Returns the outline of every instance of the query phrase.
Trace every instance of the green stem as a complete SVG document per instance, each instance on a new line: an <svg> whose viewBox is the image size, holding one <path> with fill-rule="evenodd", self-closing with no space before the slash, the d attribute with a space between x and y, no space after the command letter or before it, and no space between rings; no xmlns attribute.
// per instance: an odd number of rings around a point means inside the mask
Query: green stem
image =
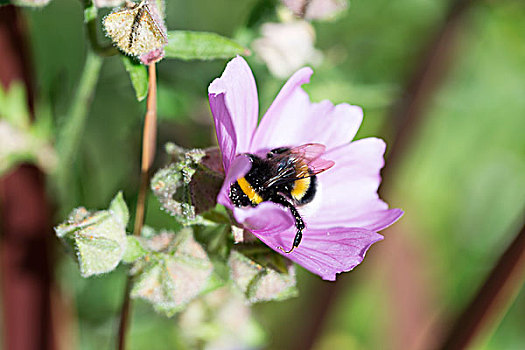
<svg viewBox="0 0 525 350"><path fill-rule="evenodd" d="M102 63L102 59L89 50L78 87L73 100L67 113L63 118L63 125L59 132L57 140L57 149L61 164L57 174L59 186L60 197L63 203L67 203L68 193L70 191L71 171L78 149L85 125L90 103L94 94Z"/></svg>
<svg viewBox="0 0 525 350"><path fill-rule="evenodd" d="M104 57L111 56L118 54L119 52L111 43L101 44L98 39L97 26L97 9L94 4L92 0L83 0L84 10L84 19L88 36L93 51L99 55Z"/></svg>

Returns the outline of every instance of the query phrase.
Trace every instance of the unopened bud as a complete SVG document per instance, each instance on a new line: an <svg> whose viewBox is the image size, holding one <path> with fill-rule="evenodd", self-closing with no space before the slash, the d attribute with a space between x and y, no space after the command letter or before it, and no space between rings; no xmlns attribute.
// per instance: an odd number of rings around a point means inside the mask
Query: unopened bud
<svg viewBox="0 0 525 350"><path fill-rule="evenodd" d="M127 2L125 7L120 8L106 16L103 21L106 32L120 50L129 55L141 58L144 63L148 64L160 59L164 56L164 51L163 47L167 44L167 30L164 23L163 14L156 0L144 0L139 3Z"/></svg>

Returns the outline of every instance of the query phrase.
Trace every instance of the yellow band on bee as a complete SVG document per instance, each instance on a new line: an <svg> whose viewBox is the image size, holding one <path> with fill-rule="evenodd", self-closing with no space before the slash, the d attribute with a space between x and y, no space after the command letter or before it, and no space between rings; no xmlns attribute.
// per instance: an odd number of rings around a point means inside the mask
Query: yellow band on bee
<svg viewBox="0 0 525 350"><path fill-rule="evenodd" d="M262 198L254 189L248 182L244 177L237 179L237 181L241 189L248 197L250 201L254 204L260 204L263 200Z"/></svg>
<svg viewBox="0 0 525 350"><path fill-rule="evenodd" d="M304 197L310 187L311 179L308 177L306 178L299 179L294 182L293 189L292 188L291 194L293 198L299 201Z"/></svg>

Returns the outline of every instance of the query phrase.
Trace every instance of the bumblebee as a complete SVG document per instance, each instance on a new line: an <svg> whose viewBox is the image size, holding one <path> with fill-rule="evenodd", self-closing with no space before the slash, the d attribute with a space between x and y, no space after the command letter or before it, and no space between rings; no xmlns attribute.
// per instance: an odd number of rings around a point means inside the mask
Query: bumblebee
<svg viewBox="0 0 525 350"><path fill-rule="evenodd" d="M238 207L255 207L266 200L287 208L291 213L295 221L295 226L297 230L291 249L286 251L281 247L277 247L288 255L301 243L302 233L306 226L297 208L310 202L314 199L317 188L317 179L316 175L332 167L334 162L319 158L325 152L325 145L311 143L292 148L286 147L277 148L267 152L265 159L254 154L245 154L251 162L251 168L245 176L236 180L230 187L229 197L234 205Z"/></svg>

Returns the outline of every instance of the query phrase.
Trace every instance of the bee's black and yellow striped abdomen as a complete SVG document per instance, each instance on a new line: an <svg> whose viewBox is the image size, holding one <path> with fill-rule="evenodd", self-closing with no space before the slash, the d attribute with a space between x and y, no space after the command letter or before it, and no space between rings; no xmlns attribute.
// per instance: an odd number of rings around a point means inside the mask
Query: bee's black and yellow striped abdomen
<svg viewBox="0 0 525 350"><path fill-rule="evenodd" d="M308 203L312 201L316 192L317 186L317 179L315 175L309 177L301 178L294 181L290 189L290 195L294 202L299 205ZM305 170L307 173L308 169Z"/></svg>
<svg viewBox="0 0 525 350"><path fill-rule="evenodd" d="M270 177L270 168L264 160L254 155L248 155L252 163L252 166L250 170L245 176L238 179L232 185L230 189L230 198L233 204L240 207L247 206L255 206L268 199L265 195L267 191L264 189L264 184Z"/></svg>
<svg viewBox="0 0 525 350"><path fill-rule="evenodd" d="M232 200L235 204L239 203L241 207L242 206L255 206L259 204L263 201L262 197L260 196L251 184L247 181L245 177L241 177L233 185L231 191L230 197L232 197L232 194L236 194Z"/></svg>
<svg viewBox="0 0 525 350"><path fill-rule="evenodd" d="M238 207L255 207L265 201L270 201L286 208L290 211L295 221L295 226L297 230L291 249L286 251L281 247L277 247L286 253L290 253L301 243L302 233L306 226L296 206L300 206L311 202L316 194L317 182L316 176L304 158L299 157L288 148L280 148L269 151L265 159L252 154L247 154L251 162L251 167L246 175L238 179L231 185L229 196L233 204Z"/></svg>
<svg viewBox="0 0 525 350"><path fill-rule="evenodd" d="M273 175L272 159L263 159L254 155L248 155L252 163L252 167L248 173L233 183L230 189L230 198L235 206L241 207L250 206L254 207L264 201L271 201L276 194L282 195L296 205L302 205L311 202L314 197L316 192L317 180L315 175L298 179L288 182L279 183L272 186L264 186ZM301 169L308 172L308 169Z"/></svg>

